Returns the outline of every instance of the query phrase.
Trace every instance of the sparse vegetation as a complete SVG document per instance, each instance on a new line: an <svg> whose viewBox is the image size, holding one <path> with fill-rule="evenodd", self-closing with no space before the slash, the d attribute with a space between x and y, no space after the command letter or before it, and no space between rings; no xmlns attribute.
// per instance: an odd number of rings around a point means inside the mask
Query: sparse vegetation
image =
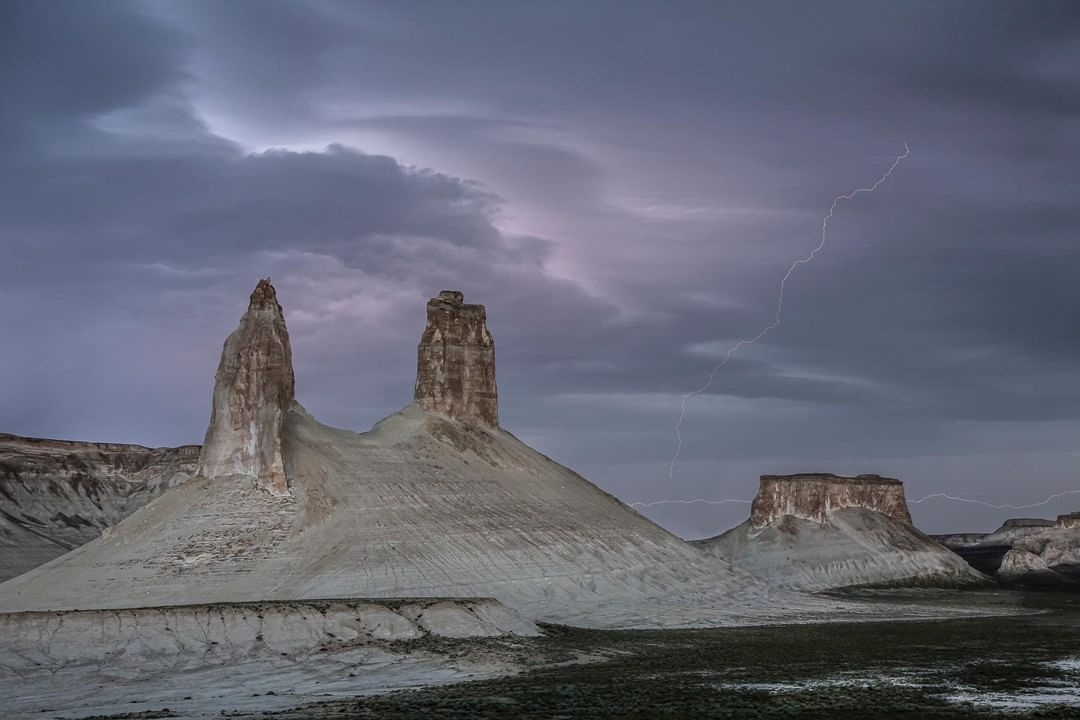
<svg viewBox="0 0 1080 720"><path fill-rule="evenodd" d="M1053 684L1077 686L1080 673L1057 669L1045 663L1080 655L1080 596L1042 595L1028 596L1024 602L1048 611L1038 615L940 621L880 622L678 631L598 631L556 626L546 626L547 637L527 642L535 669L517 676L312 705L274 716L291 720L324 720L352 718L452 719L479 718L649 718L767 720L864 720L868 718L906 718L922 720L1018 718L1073 719L1080 717L1080 707L1050 706L1024 711L1008 711L947 698L960 693L1020 693ZM588 655L605 659L585 664L566 664L569 659Z"/></svg>

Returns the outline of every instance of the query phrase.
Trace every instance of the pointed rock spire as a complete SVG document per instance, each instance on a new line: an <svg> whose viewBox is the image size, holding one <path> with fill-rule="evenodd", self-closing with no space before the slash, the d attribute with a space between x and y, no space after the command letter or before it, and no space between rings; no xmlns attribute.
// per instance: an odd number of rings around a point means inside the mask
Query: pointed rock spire
<svg viewBox="0 0 1080 720"><path fill-rule="evenodd" d="M415 388L415 401L421 408L459 420L498 427L498 408L493 339L486 326L486 311L482 304L464 304L462 292L457 291L443 291L427 303L427 324L418 347L418 364Z"/></svg>
<svg viewBox="0 0 1080 720"><path fill-rule="evenodd" d="M294 399L295 389L290 342L281 307L278 303L274 287L267 278L260 281L251 295L248 309L241 319L239 327L226 339L215 380L211 418L200 457L198 473L212 480L234 476L247 476L258 487L276 496L290 495L282 454L282 433L286 414Z"/></svg>

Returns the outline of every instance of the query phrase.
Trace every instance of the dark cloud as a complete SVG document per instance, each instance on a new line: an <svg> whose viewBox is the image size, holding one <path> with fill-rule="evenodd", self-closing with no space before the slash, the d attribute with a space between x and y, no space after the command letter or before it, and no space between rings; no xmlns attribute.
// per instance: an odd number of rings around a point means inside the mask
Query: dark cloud
<svg viewBox="0 0 1080 720"><path fill-rule="evenodd" d="M361 429L408 401L424 298L451 286L486 304L499 349L502 416L513 431L629 500L752 494L757 473L809 470L900 472L914 492L942 488L1011 503L1061 490L1080 416L1079 345L1068 325L1080 308L1073 272L1077 265L1080 44L1076 3L700 3L510 3L199 2L86 4L5 3L0 30L2 172L0 294L3 353L0 429L17 433L167 443L195 441L202 435L216 355L257 276L275 277L294 339L300 398L327 422ZM726 347L772 322L780 277L819 241L822 217L835 196L874 182L908 141L913 154L877 192L839 205L825 250L787 283L784 323L759 344L740 353L688 407L683 460L674 483L666 478L681 393L699 387ZM673 529L701 535L736 521L744 506L680 507L654 510ZM928 505L916 508L928 528L989 526L1009 513Z"/></svg>

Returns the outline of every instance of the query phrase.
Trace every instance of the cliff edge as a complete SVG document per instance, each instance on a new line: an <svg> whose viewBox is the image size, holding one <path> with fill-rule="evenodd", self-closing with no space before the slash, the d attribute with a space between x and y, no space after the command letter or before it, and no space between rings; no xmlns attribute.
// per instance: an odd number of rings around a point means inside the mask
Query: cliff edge
<svg viewBox="0 0 1080 720"><path fill-rule="evenodd" d="M759 489L751 506L751 523L756 527L763 527L788 516L826 523L831 512L839 509L853 507L874 511L900 522L911 524L911 517L903 490L903 485L899 480L872 474L845 477L832 474L807 473L788 475L761 475Z"/></svg>
<svg viewBox="0 0 1080 720"><path fill-rule="evenodd" d="M992 576L1003 585L1012 586L1055 587L1080 587L1080 512L1059 515L1055 520L1032 518L1009 519L995 531L983 534L971 533L939 536L939 540L976 568Z"/></svg>
<svg viewBox="0 0 1080 720"><path fill-rule="evenodd" d="M0 434L0 582L28 571L96 538L105 530L194 474L200 447L149 448L138 445L65 441Z"/></svg>

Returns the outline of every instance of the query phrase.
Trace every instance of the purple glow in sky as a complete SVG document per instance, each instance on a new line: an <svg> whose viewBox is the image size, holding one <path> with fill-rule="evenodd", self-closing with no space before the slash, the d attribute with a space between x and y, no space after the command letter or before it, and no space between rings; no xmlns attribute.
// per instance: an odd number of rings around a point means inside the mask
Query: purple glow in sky
<svg viewBox="0 0 1080 720"><path fill-rule="evenodd" d="M751 497L762 472L877 472L902 478L912 498L940 492L1020 505L1080 486L1080 343L1069 326L1080 310L1080 168L1080 6L1073 2L741 3L592 3L125 2L52 4L15 0L2 7L0 261L0 432L172 446L202 439L218 353L258 277L273 276L292 334L300 402L326 423L362 430L409 401L426 298L449 287L486 306L498 353L502 422L513 433L624 499ZM908 140L914 152L886 186L841 208L830 226L829 249L790 279L783 326L732 359L693 407L675 480L667 472L681 395L699 385L729 346L771 321L778 277L818 243L822 216L834 197L877 176ZM744 504L647 507L649 515L686 537L714 534L745 518ZM926 502L913 508L917 524L929 531L989 530L1014 512L975 505ZM1046 508L1045 516L1077 509L1076 497L1065 495Z"/></svg>

